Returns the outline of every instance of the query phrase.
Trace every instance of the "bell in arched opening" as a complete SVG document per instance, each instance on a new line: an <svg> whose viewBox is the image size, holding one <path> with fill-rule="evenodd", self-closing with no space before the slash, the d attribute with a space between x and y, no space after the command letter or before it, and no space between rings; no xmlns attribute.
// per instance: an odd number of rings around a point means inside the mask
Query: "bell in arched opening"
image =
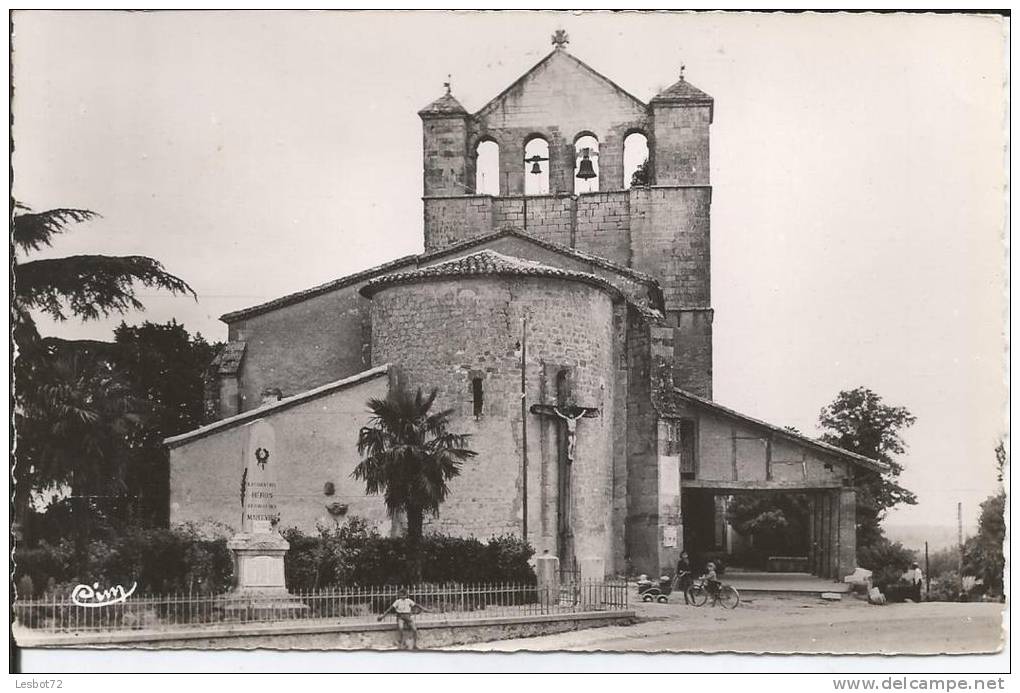
<svg viewBox="0 0 1020 693"><path fill-rule="evenodd" d="M591 152L590 148L585 148L581 150L582 158L578 167L577 178L584 180L589 180L595 178L597 175L594 169L593 163L591 160Z"/></svg>

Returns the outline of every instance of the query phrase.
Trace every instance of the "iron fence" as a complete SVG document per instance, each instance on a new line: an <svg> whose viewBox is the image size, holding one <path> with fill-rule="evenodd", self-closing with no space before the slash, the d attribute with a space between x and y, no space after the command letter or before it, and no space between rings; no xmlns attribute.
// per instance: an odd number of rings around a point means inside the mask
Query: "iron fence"
<svg viewBox="0 0 1020 693"><path fill-rule="evenodd" d="M16 626L36 632L65 633L154 630L222 624L265 623L325 620L352 624L375 622L397 598L399 586L358 587L349 586L275 594L238 594L202 595L194 594L132 595L120 603L80 605L74 602L69 595L55 595L33 600L17 600L13 606ZM411 599L426 610L415 616L416 623L471 620L503 616L553 615L597 611L624 611L627 607L627 585L621 581L579 581L549 588L515 583L422 585L405 586Z"/></svg>

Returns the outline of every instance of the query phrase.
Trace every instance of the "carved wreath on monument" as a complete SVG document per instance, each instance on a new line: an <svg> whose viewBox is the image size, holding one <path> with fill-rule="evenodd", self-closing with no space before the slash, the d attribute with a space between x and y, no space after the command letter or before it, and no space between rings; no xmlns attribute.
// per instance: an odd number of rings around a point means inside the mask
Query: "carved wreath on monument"
<svg viewBox="0 0 1020 693"><path fill-rule="evenodd" d="M255 450L255 456L261 470L265 470L265 466L268 462L270 454L269 450L260 447Z"/></svg>

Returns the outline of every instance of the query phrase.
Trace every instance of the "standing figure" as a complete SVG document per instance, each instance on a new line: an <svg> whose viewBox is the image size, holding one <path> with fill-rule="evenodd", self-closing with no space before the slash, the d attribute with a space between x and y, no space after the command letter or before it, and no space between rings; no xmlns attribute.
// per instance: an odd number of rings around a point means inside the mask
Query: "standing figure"
<svg viewBox="0 0 1020 693"><path fill-rule="evenodd" d="M676 588L683 593L685 604L691 604L686 590L692 585L693 581L692 568L690 560L686 551L682 551L677 563L675 576Z"/></svg>
<svg viewBox="0 0 1020 693"><path fill-rule="evenodd" d="M919 567L918 563L914 562L911 569L907 573L908 580L911 584L912 588L912 596L915 602L919 603L923 600L921 596L922 592L923 573Z"/></svg>

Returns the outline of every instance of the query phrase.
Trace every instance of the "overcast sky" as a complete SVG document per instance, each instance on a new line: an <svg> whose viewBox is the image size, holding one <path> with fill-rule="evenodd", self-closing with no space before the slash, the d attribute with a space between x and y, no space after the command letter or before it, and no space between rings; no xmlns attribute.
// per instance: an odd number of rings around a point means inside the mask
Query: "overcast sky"
<svg viewBox="0 0 1020 693"><path fill-rule="evenodd" d="M553 30L567 29L570 51L644 101L676 80L682 62L689 81L716 98L712 140L712 287L715 316L715 398L724 405L817 436L817 412L841 390L864 385L915 414L902 483L919 494L920 505L891 513L889 524L953 524L959 500L971 525L979 502L996 488L993 448L1005 429L1005 23L998 17L927 15L839 15L607 13L15 13L14 197L36 209L73 205L99 211L103 219L80 226L45 254L150 254L195 287L199 300L145 294L146 312L126 315L127 322L176 320L214 341L227 336L218 316L422 249L421 123L415 111L440 95L449 72L455 96L473 112L548 53ZM41 323L44 334L108 339L117 320L86 325Z"/></svg>

